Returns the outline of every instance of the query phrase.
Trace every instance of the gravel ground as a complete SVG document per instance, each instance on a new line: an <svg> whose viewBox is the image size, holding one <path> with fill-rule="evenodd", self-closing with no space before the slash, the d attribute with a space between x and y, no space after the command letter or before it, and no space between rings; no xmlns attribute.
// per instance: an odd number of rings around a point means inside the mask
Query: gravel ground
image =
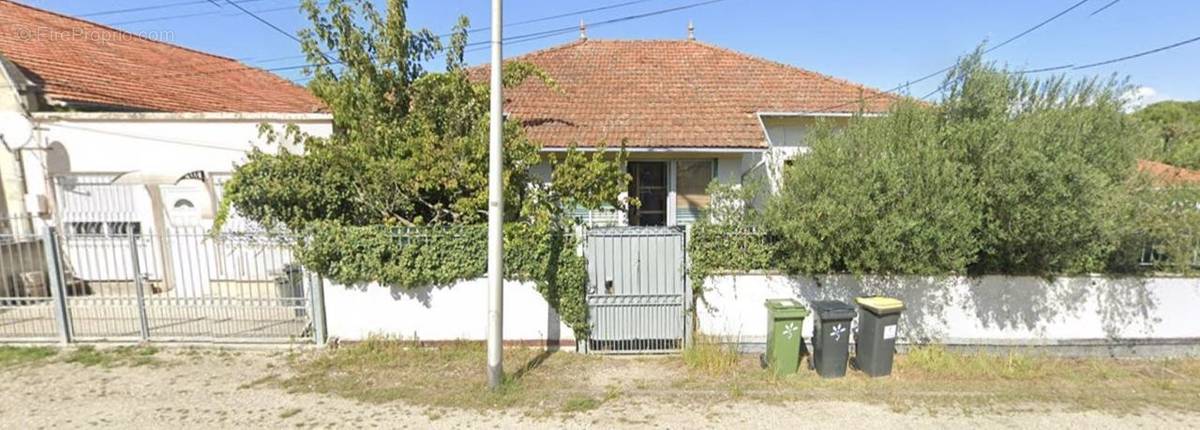
<svg viewBox="0 0 1200 430"><path fill-rule="evenodd" d="M997 412L947 411L893 411L884 406L842 402L771 403L722 401L710 403L660 402L624 396L585 413L547 415L534 411L473 411L420 408L397 404L366 404L334 396L290 393L261 382L267 378L287 375L284 351L197 352L193 351L163 351L155 357L157 364L137 366L89 367L57 360L0 369L0 427L18 429L85 428L160 428L183 429L243 428L728 428L855 427L887 425L892 428L942 428L970 426L976 428L1200 428L1200 411L1193 413L1146 410L1134 415L1111 415L1098 412L1076 412L1035 407Z"/></svg>

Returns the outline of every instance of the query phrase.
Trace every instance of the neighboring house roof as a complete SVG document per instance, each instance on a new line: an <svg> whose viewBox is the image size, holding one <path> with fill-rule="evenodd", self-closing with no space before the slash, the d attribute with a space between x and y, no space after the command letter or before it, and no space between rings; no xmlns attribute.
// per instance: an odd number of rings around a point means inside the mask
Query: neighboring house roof
<svg viewBox="0 0 1200 430"><path fill-rule="evenodd" d="M881 113L896 100L895 96L840 79L699 42L687 40L582 40L513 58L539 66L558 84L558 92L534 78L506 91L506 112L525 123L528 135L546 147L590 146L603 141L613 147L626 138L630 147L667 148L764 148L767 144L757 112L810 113L858 113L862 99L865 113ZM490 67L484 65L471 70L473 78L484 79Z"/></svg>
<svg viewBox="0 0 1200 430"><path fill-rule="evenodd" d="M309 113L319 111L323 105L305 89L266 71L246 66L232 59L213 55L150 39L94 23L4 0L0 0L0 55L15 63L25 77L37 85L45 101L83 110L121 110L175 112L260 112Z"/></svg>
<svg viewBox="0 0 1200 430"><path fill-rule="evenodd" d="M1159 162L1147 160L1138 160L1138 170L1142 172L1150 175L1157 181L1164 184L1183 184L1187 183L1200 184L1200 171L1186 169Z"/></svg>

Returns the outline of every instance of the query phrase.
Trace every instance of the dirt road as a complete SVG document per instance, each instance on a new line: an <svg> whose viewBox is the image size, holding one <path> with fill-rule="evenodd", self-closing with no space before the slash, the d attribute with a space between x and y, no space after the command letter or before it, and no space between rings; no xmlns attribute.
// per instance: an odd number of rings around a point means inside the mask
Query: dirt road
<svg viewBox="0 0 1200 430"><path fill-rule="evenodd" d="M1133 414L1113 414L1032 407L991 411L894 411L883 405L838 402L770 403L758 401L691 402L683 394L676 402L626 395L583 412L567 413L523 409L483 410L415 407L397 403L363 403L331 395L287 392L268 381L288 375L285 351L174 351L156 352L152 360L128 363L86 363L52 359L16 365L0 370L0 427L18 429L86 428L159 428L182 429L244 428L782 428L824 426L839 428L886 424L893 428L968 427L981 428L1189 428L1200 428L1200 413L1146 410Z"/></svg>

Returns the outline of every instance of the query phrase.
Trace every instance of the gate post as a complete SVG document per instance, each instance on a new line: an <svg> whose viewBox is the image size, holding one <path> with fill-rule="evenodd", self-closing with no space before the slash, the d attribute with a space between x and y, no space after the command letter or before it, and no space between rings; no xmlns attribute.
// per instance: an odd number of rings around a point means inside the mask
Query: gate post
<svg viewBox="0 0 1200 430"><path fill-rule="evenodd" d="M691 225L686 225L684 229L681 242L681 250L683 257L681 266L683 271L684 320L684 345L685 349L692 347L695 328L694 326L697 316L694 309L693 287L691 284L690 274L691 262L688 252L688 244L691 237L692 230Z"/></svg>
<svg viewBox="0 0 1200 430"><path fill-rule="evenodd" d="M61 264L61 254L55 226L47 226L43 235L43 246L45 257L47 279L49 283L48 288L52 297L54 316L58 325L59 341L64 345L72 342L73 335L66 301L65 279Z"/></svg>
<svg viewBox="0 0 1200 430"><path fill-rule="evenodd" d="M318 274L305 269L305 274L304 279L307 281L309 293L309 299L311 311L311 321L313 328L313 339L316 345L321 346L326 344L328 335L327 332L325 308L323 278Z"/></svg>
<svg viewBox="0 0 1200 430"><path fill-rule="evenodd" d="M140 337L142 342L147 342L149 339L149 332L148 319L145 299L144 284L141 274L137 239L131 228L129 231L129 242L134 284L136 292L136 300L138 311Z"/></svg>

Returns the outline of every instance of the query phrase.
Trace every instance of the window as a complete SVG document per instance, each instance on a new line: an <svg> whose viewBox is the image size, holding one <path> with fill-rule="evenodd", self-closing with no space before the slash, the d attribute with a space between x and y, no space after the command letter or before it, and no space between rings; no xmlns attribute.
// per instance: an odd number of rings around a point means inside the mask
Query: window
<svg viewBox="0 0 1200 430"><path fill-rule="evenodd" d="M141 224L138 222L108 222L109 234L116 236L127 236L131 235L136 236L140 236L141 232Z"/></svg>
<svg viewBox="0 0 1200 430"><path fill-rule="evenodd" d="M628 162L627 168L633 179L629 185L629 195L639 200L641 205L630 209L629 224L635 226L661 226L667 224L667 162Z"/></svg>
<svg viewBox="0 0 1200 430"><path fill-rule="evenodd" d="M699 217L701 211L709 206L711 199L707 192L707 188L714 178L714 168L716 164L714 160L682 160L677 162L676 201L676 218L678 223L687 224L692 222Z"/></svg>
<svg viewBox="0 0 1200 430"><path fill-rule="evenodd" d="M101 222L95 221L85 221L83 222L65 222L67 231L72 235L81 236L116 237L141 236L141 222L131 221Z"/></svg>
<svg viewBox="0 0 1200 430"><path fill-rule="evenodd" d="M104 235L106 230L103 222L70 222L65 224L67 224L67 228L70 233L74 235Z"/></svg>

